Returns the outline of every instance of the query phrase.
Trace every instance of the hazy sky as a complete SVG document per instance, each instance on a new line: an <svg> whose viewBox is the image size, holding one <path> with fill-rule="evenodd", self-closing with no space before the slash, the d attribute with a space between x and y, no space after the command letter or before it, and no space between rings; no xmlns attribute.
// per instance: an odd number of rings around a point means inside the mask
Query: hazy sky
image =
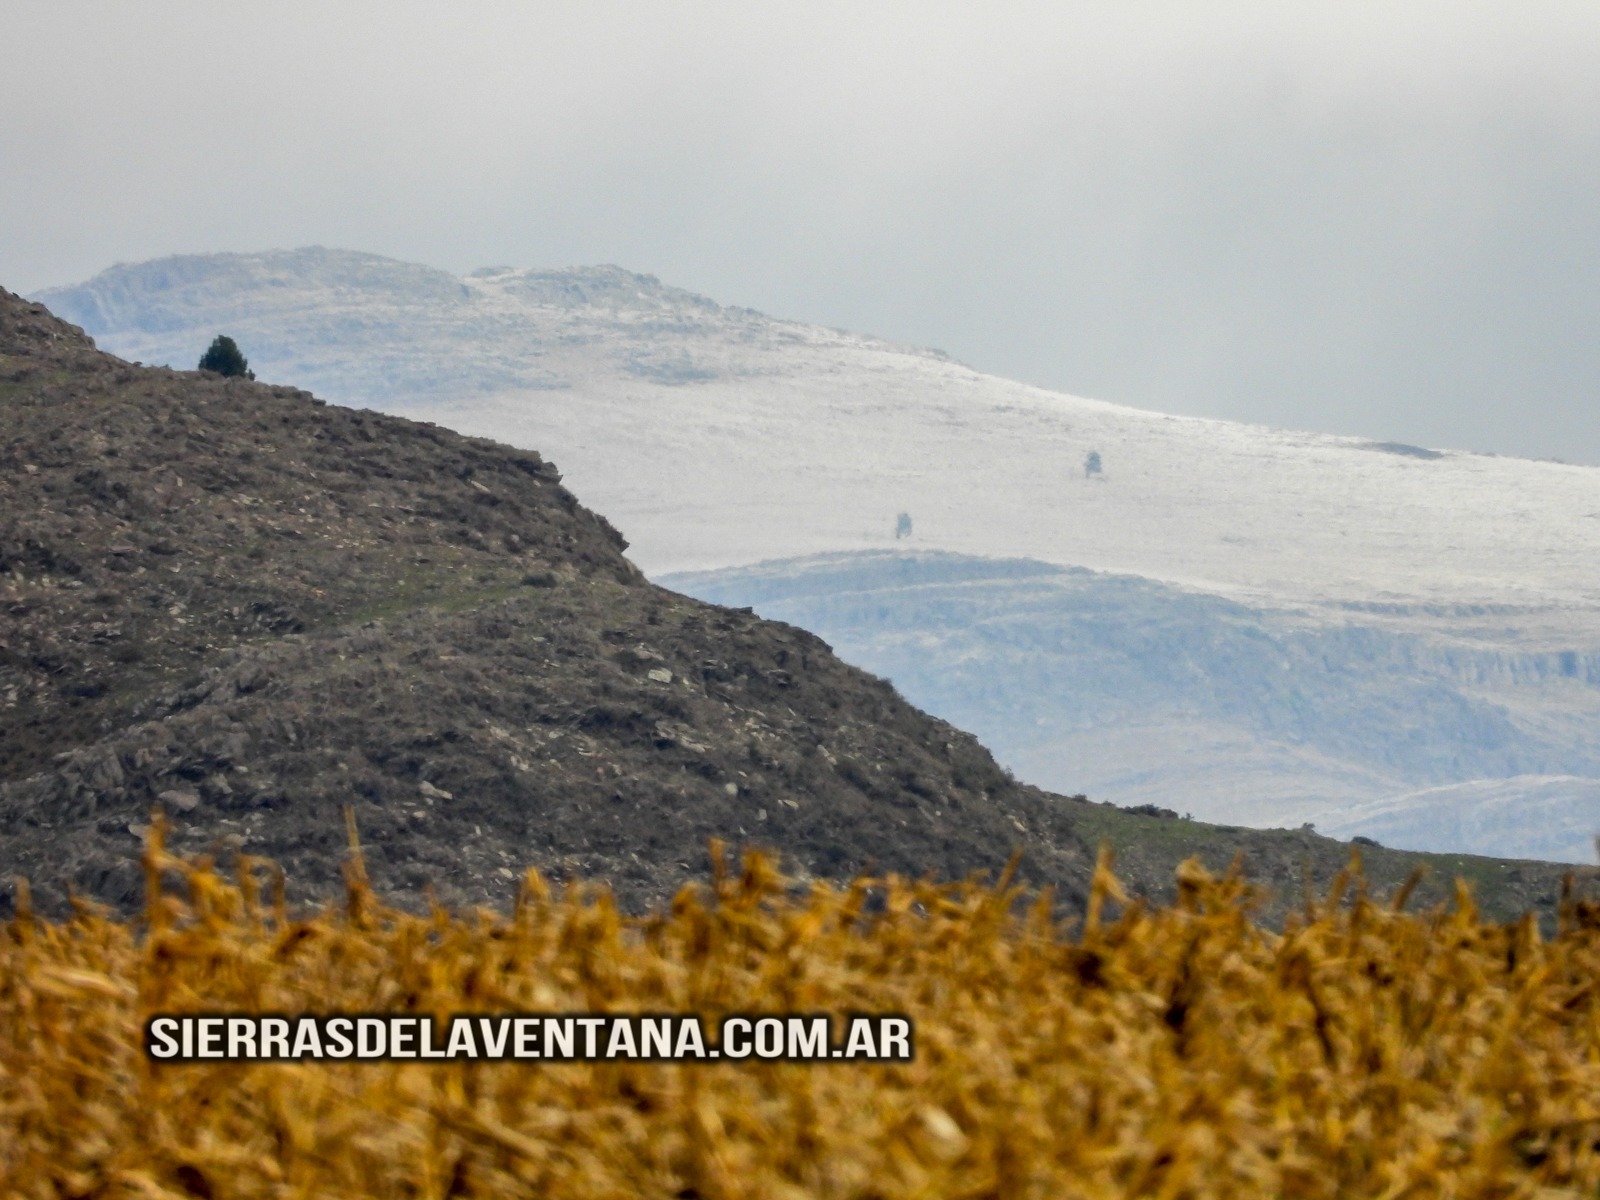
<svg viewBox="0 0 1600 1200"><path fill-rule="evenodd" d="M0 15L0 284L23 292L80 280L113 263L176 253L330 244L455 269L615 262L730 303L940 348L983 370L1144 407L1442 445L1600 463L1600 5L1593 3L1356 2L876 3L428 3L4 0Z"/></svg>

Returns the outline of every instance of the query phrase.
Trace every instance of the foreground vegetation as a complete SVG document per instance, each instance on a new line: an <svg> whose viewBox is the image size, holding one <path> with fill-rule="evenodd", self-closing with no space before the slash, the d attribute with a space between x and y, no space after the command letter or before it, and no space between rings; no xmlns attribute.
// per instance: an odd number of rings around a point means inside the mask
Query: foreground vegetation
<svg viewBox="0 0 1600 1200"><path fill-rule="evenodd" d="M1506 925L1481 922L1464 886L1454 907L1415 915L1367 899L1358 874L1275 935L1252 922L1250 887L1185 864L1172 908L1125 905L1103 856L1085 921L1057 925L1047 896L1030 903L1013 888L882 880L795 892L757 855L644 920L623 917L605 891L574 886L557 895L530 871L515 911L411 914L380 904L353 858L345 905L304 916L284 911L270 866L247 863L238 883L163 852L158 821L145 861L156 898L132 925L87 906L61 924L22 912L0 932L0 1192L20 1196L393 1197L397 1196L704 1197L1537 1196L1600 1187L1600 907L1569 899L1558 936L1544 942L1532 918ZM567 1011L904 1011L917 1022L914 1063L151 1063L141 1049L142 1022L152 1012Z"/></svg>

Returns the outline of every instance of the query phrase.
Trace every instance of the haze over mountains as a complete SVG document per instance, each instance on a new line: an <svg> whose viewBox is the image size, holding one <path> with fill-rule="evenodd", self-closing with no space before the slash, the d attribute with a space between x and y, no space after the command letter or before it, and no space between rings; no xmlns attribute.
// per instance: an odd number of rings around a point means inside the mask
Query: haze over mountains
<svg viewBox="0 0 1600 1200"><path fill-rule="evenodd" d="M121 357L189 368L217 331L236 337L260 378L548 452L586 501L627 530L634 562L676 588L804 625L935 713L975 732L1024 779L1055 789L1264 826L1301 824L1455 849L1590 861L1600 817L1600 470L1149 413L988 377L932 352L732 309L616 268L450 273L345 251L313 249L252 255L191 256L123 267L39 297ZM911 517L911 536L896 538L898 514Z"/></svg>

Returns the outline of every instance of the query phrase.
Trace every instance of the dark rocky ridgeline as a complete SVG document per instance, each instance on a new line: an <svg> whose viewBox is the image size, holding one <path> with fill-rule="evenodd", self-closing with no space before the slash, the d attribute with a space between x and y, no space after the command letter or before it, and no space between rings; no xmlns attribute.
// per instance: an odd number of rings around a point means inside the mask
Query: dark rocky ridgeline
<svg viewBox="0 0 1600 1200"><path fill-rule="evenodd" d="M122 907L138 903L140 837L157 803L175 820L177 849L239 848L280 861L292 882L316 893L336 887L345 846L342 806L353 804L374 880L392 893L417 896L430 884L448 901L504 901L522 865L607 878L634 904L660 898L706 868L708 838L779 847L793 872L844 877L864 867L954 877L999 866L1024 842L1033 879L1081 880L1086 856L1059 801L1011 782L974 739L909 707L887 684L839 662L815 636L741 612L705 605L649 585L623 555L623 538L575 500L540 456L400 419L328 406L295 389L127 364L98 352L81 332L4 293L0 318L0 876L28 875L38 896L59 900L66 886Z"/></svg>
<svg viewBox="0 0 1600 1200"><path fill-rule="evenodd" d="M12 876L27 875L42 906L59 909L69 889L125 909L140 903L137 855L153 807L170 814L178 851L245 852L278 860L302 897L335 891L346 846L343 807L353 806L375 883L400 901L419 902L430 885L445 902L506 902L522 866L607 879L632 906L659 900L706 869L708 838L778 848L792 874L844 878L864 868L949 878L998 869L1020 847L1024 881L1055 883L1065 904L1079 904L1100 837L1120 842L1133 887L1163 891L1178 860L1197 849L1219 868L1238 850L1292 902L1306 866L1322 880L1343 864L1347 848L1309 835L1233 831L1105 809L1015 784L971 737L910 707L884 682L843 664L805 631L677 596L643 580L607 521L581 507L539 455L391 417L329 406L296 389L122 363L37 306L0 290L0 881L0 912L16 902ZM1554 896L1559 868L1525 863L1501 906ZM1416 858L1385 851L1375 882L1393 884Z"/></svg>

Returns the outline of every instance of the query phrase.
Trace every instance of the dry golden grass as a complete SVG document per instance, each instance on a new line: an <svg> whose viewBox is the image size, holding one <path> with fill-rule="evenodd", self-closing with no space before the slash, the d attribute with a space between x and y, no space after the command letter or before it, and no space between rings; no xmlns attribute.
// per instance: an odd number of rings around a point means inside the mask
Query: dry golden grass
<svg viewBox="0 0 1600 1200"><path fill-rule="evenodd" d="M1024 911L1011 889L888 881L791 897L768 863L756 857L645 921L624 918L601 890L572 889L556 897L532 874L515 913L409 915L380 906L355 870L346 907L302 920L200 865L151 857L152 878L183 876L183 901L169 889L136 927L88 910L61 924L19 916L0 935L0 1191L24 1197L899 1197L1545 1197L1594 1193L1600 1184L1600 910L1571 901L1559 937L1543 943L1531 918L1507 927L1479 922L1464 891L1455 910L1412 916L1364 899L1319 905L1278 936L1250 921L1248 888L1185 863L1175 907L1100 915L1118 890L1103 862L1089 919L1069 929L1052 921L1047 897ZM149 1063L141 1050L142 1021L154 1011L570 1011L901 1011L915 1018L917 1057L911 1064Z"/></svg>

